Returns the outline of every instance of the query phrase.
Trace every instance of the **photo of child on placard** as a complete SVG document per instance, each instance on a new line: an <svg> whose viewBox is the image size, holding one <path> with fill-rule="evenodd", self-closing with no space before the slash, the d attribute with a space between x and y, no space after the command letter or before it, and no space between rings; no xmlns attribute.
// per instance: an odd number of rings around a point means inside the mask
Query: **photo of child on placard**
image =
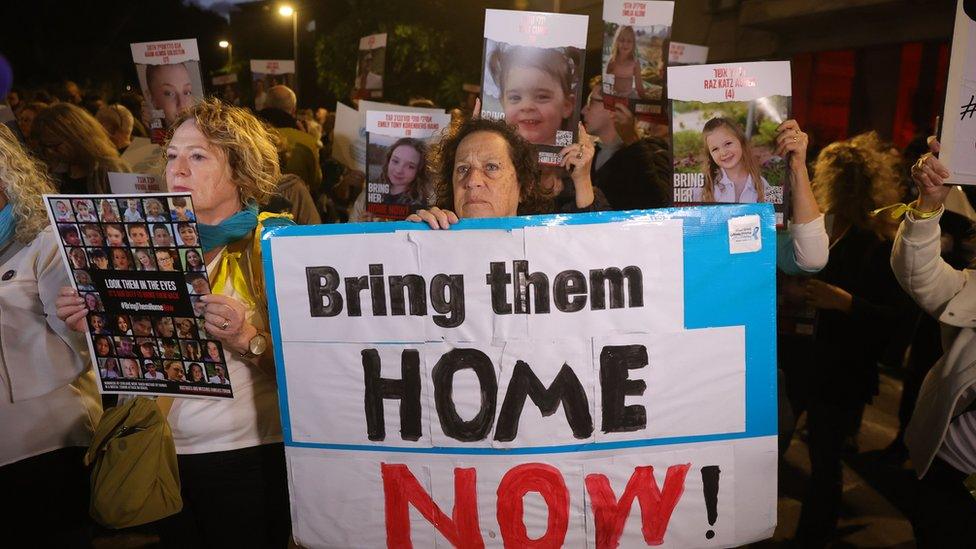
<svg viewBox="0 0 976 549"><path fill-rule="evenodd" d="M431 140L437 137L450 123L450 115L443 112L367 111L366 123L367 137L367 160L365 168L367 181L365 210L368 214L387 219L403 219L418 209L426 208L431 201L433 193L432 174L428 170Z"/></svg>
<svg viewBox="0 0 976 549"><path fill-rule="evenodd" d="M252 80L252 89L254 96L254 104L256 112L264 109L268 90L277 85L284 85L294 90L294 81L295 65L294 60L251 60L250 65Z"/></svg>
<svg viewBox="0 0 976 549"><path fill-rule="evenodd" d="M130 45L142 93L145 98L143 121L150 132L150 137L153 143L162 143L167 129L180 112L203 98L204 92L199 63L200 59L196 39L187 39L156 42L136 43Z"/></svg>
<svg viewBox="0 0 976 549"><path fill-rule="evenodd" d="M384 33L365 36L360 38L353 97L359 99L373 99L383 97L383 76L384 72L387 35Z"/></svg>
<svg viewBox="0 0 976 549"><path fill-rule="evenodd" d="M576 141L582 99L587 16L496 10L486 10L482 87L482 117L505 120L516 127L521 135L540 149L540 161L549 164L559 164L558 151Z"/></svg>
<svg viewBox="0 0 976 549"><path fill-rule="evenodd" d="M666 73L674 5L674 1L640 1L606 0L604 4L604 41L602 53L603 73L603 95L605 107L612 110L617 102L623 102L636 117L647 118L664 113Z"/></svg>
<svg viewBox="0 0 976 549"><path fill-rule="evenodd" d="M789 117L791 104L789 62L747 63L733 66L711 65L672 67L669 72L670 79L674 174L674 204L741 203L767 202L774 204L777 214L777 222L781 224L788 195L789 169L785 159L775 154L777 127Z"/></svg>
<svg viewBox="0 0 976 549"><path fill-rule="evenodd" d="M773 96L754 101L707 104L673 101L674 131L674 160L676 173L703 174L703 185L692 190L691 202L745 203L760 202L782 203L787 167L784 159L773 154L776 147L776 128L789 117L789 97Z"/></svg>

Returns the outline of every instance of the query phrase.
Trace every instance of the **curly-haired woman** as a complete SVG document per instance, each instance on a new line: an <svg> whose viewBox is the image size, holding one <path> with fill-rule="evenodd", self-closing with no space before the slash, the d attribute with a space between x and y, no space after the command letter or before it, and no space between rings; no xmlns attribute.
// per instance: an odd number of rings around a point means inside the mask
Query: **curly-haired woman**
<svg viewBox="0 0 976 549"><path fill-rule="evenodd" d="M166 177L169 190L191 194L212 293L201 297L207 334L220 342L233 384L233 400L176 399L168 415L177 451L184 507L180 513L164 521L160 534L166 546L241 546L286 547L291 532L283 446L273 362L269 346L267 306L264 294L257 232L264 215L258 216L258 205L271 197L280 174L277 151L265 126L246 110L207 100L182 111L174 122L172 135L166 146ZM80 329L86 309L69 287L59 300L58 314L70 325ZM180 235L185 243L190 233ZM167 365L167 376L175 375Z"/></svg>
<svg viewBox="0 0 976 549"><path fill-rule="evenodd" d="M821 151L814 166L813 188L817 202L826 214L827 231L830 238L829 260L823 270L806 284L807 302L817 310L817 321L812 350L812 367L806 389L808 440L811 464L810 482L803 504L797 536L805 542L820 543L831 535L836 525L842 492L841 457L845 438L855 434L865 405L877 394L879 382L878 361L900 315L911 310L910 300L899 287L889 264L889 259L895 227L888 216L872 216L871 211L897 202L901 196L899 175L893 162L863 139L832 143Z"/></svg>

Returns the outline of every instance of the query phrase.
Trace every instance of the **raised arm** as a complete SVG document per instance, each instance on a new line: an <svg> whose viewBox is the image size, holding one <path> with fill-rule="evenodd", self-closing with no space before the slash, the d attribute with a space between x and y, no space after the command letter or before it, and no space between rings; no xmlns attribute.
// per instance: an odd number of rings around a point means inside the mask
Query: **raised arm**
<svg viewBox="0 0 976 549"><path fill-rule="evenodd" d="M899 229L892 252L891 265L896 277L901 285L926 312L939 317L947 304L967 285L968 271L958 271L946 263L941 256L941 233L939 221L944 210L944 202L951 188L943 184L949 174L948 169L931 153L922 156L912 169L912 175L920 194L912 212L908 212ZM939 143L933 139L930 146L936 154L939 149Z"/></svg>

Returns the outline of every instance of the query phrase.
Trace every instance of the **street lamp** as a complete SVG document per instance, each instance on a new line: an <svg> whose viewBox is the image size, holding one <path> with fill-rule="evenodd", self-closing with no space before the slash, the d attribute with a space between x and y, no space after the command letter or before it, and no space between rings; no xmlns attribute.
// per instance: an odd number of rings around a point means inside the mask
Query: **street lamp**
<svg viewBox="0 0 976 549"><path fill-rule="evenodd" d="M293 35L293 58L295 66L294 86L297 95L299 88L299 72L298 68L299 64L298 53L298 11L291 5L284 4L278 7L278 13L283 17L292 17Z"/></svg>
<svg viewBox="0 0 976 549"><path fill-rule="evenodd" d="M228 65L233 65L232 54L232 45L229 41L225 40L221 40L217 43L219 47L228 50Z"/></svg>

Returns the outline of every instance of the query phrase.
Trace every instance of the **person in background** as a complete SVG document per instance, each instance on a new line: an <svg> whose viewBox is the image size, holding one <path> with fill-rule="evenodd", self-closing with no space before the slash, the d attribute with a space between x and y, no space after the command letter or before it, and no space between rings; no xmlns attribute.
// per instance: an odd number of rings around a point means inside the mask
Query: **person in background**
<svg viewBox="0 0 976 549"><path fill-rule="evenodd" d="M16 113L18 127L26 142L31 142L33 124L37 114L47 108L49 104L34 101L24 104Z"/></svg>
<svg viewBox="0 0 976 549"><path fill-rule="evenodd" d="M91 523L88 515L89 479L82 460L102 412L95 378L84 337L70 330L55 312L58 289L69 284L68 274L61 260L57 236L50 226L41 195L56 192L43 165L31 158L8 127L0 124L0 272L13 273L0 286L0 337L4 340L0 358L0 428L5 440L0 446L0 491L18 500L5 513L5 540L30 540L35 546L84 547L89 545L88 530ZM81 331L85 331L85 318L81 318Z"/></svg>
<svg viewBox="0 0 976 549"><path fill-rule="evenodd" d="M624 104L617 103L614 111L607 110L603 105L602 77L598 76L590 81L590 94L581 112L587 132L599 138L592 168L593 185L602 190L613 210L651 209L670 206L670 178L672 169L669 151L663 143L639 139L634 117Z"/></svg>
<svg viewBox="0 0 976 549"><path fill-rule="evenodd" d="M285 85L277 85L269 89L263 109L258 112L259 117L273 126L280 134L287 146L288 153L287 164L281 167L283 173L298 175L307 185L311 193L315 194L321 186L322 175L319 163L319 140L301 129L296 118L297 98L294 92Z"/></svg>
<svg viewBox="0 0 976 549"><path fill-rule="evenodd" d="M796 536L798 542L813 545L825 544L834 533L842 496L842 455L845 439L856 431L858 421L864 408L879 390L878 362L891 337L896 322L912 304L898 286L888 260L894 228L886 216L871 216L872 210L895 203L900 196L898 175L893 166L875 150L851 141L832 143L819 153L814 169L813 187L817 202L826 214L826 225L831 244L827 266L804 286L808 304L817 310L816 330L810 349L813 368L805 385L811 473Z"/></svg>
<svg viewBox="0 0 976 549"><path fill-rule="evenodd" d="M81 106L92 115L95 116L100 109L106 105L105 100L98 93L89 92L83 97Z"/></svg>
<svg viewBox="0 0 976 549"><path fill-rule="evenodd" d="M126 150L131 143L131 139L134 125L134 118L130 112L123 106L119 104L112 104L114 105L105 106L98 110L95 116L98 121L105 129L120 155Z"/></svg>
<svg viewBox="0 0 976 549"><path fill-rule="evenodd" d="M70 80L64 80L56 91L58 100L62 102L69 103L77 106L81 105L83 97L80 87L74 82Z"/></svg>
<svg viewBox="0 0 976 549"><path fill-rule="evenodd" d="M133 118L133 128L131 137L136 137L149 138L149 134L141 119L144 107L144 99L142 95L136 92L127 92L122 94L119 103L127 109Z"/></svg>
<svg viewBox="0 0 976 549"><path fill-rule="evenodd" d="M279 213L291 213L296 224L303 225L321 224L322 220L307 185L299 176L289 173L282 173L277 185L277 190L274 197L269 201L263 210ZM288 143L277 129L271 128L269 132L274 140L278 151L279 165L286 165L289 152Z"/></svg>
<svg viewBox="0 0 976 549"><path fill-rule="evenodd" d="M110 194L107 172L130 172L129 166L120 158L116 148L103 128L94 117L81 108L68 103L59 103L40 112L34 120L32 132L32 147L47 164L59 181L58 189L61 194Z"/></svg>

